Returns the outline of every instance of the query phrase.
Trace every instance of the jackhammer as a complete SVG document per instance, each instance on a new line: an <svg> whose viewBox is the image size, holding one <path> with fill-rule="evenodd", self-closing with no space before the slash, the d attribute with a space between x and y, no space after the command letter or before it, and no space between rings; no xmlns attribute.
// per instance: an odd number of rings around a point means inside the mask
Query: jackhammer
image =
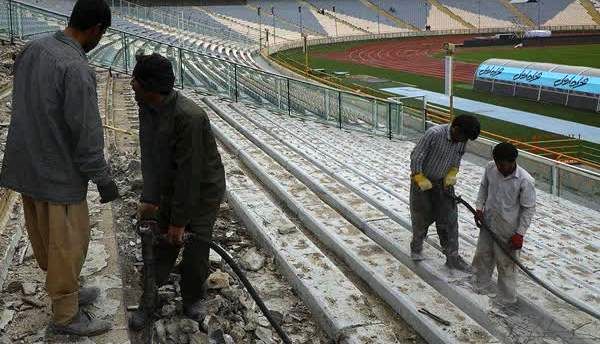
<svg viewBox="0 0 600 344"><path fill-rule="evenodd" d="M142 244L142 255L144 264L143 275L143 291L142 308L145 314L145 323L143 332L144 342L149 344L153 344L153 325L156 318L157 288L155 270L155 258L154 248L156 244L167 241L166 235L161 233L157 222L153 220L143 220L138 223L137 232L141 236ZM219 245L211 240L207 240L199 237L193 233L185 232L183 240L184 246L194 241L198 240L207 243L209 247L225 260L232 269L249 293L271 325L285 344L292 344L291 340L273 317L271 313L238 265L228 253Z"/></svg>
<svg viewBox="0 0 600 344"><path fill-rule="evenodd" d="M599 320L600 320L600 313L575 299L563 293L554 287L548 284L535 275L526 267L522 264L518 258L513 255L503 242L499 238L483 220L481 223L476 223L479 228L481 228L489 233L493 240L514 263L529 277L535 282L550 292L557 297L578 309ZM455 195L454 193L448 193L449 197L453 198L455 202L462 204L475 216L477 211L459 195Z"/></svg>

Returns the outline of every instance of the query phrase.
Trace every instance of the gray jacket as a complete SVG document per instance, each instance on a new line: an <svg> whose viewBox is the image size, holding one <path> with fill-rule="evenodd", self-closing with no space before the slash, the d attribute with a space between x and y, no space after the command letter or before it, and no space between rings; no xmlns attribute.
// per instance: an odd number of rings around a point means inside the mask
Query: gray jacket
<svg viewBox="0 0 600 344"><path fill-rule="evenodd" d="M79 202L85 199L89 179L99 185L107 184L111 179L109 168L103 154L104 144L103 131L98 106L95 72L89 65L84 51L78 42L59 31L53 35L29 42L14 64L13 109L0 178L0 186L9 188L38 200L66 204Z"/></svg>

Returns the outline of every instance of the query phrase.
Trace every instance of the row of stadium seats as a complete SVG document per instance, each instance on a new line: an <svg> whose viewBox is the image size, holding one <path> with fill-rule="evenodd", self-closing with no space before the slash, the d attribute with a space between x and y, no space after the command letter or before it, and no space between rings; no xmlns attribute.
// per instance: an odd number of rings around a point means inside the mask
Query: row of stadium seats
<svg viewBox="0 0 600 344"><path fill-rule="evenodd" d="M538 23L538 16L540 25L544 26L567 25L592 25L596 24L579 1L567 0L553 0L551 1L543 1L535 3L528 3L516 4L517 8L528 16L536 23Z"/></svg>
<svg viewBox="0 0 600 344"><path fill-rule="evenodd" d="M313 38L329 36L355 35L369 33L382 33L429 29L436 30L476 28L511 27L520 22L502 0L438 0L434 2L426 0L345 0L341 1L325 0L313 0L301 1L289 0L277 1L251 0L245 5L199 6L161 6L160 13L170 13L172 20L167 25L173 27L179 26L179 18L183 22L191 21L204 28L211 28L212 32L201 32L208 36L219 36L233 40L247 39L257 42L261 39L265 42L266 30L270 37L269 44L300 39L302 32ZM517 4L513 7L536 23L549 26L560 25L593 25L597 23L578 0L554 0L535 3ZM109 1L116 12L140 19L145 15L138 10L150 12L157 10L142 7L120 0ZM25 0L25 2L65 14L71 11L74 0ZM600 1L594 0L597 7ZM257 14L261 8L261 16ZM116 23L117 27L122 23Z"/></svg>

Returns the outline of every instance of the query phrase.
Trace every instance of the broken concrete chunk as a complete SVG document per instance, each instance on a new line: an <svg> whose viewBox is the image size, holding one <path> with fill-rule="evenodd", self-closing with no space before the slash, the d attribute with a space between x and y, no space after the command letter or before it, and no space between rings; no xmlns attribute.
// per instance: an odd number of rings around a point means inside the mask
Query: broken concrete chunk
<svg viewBox="0 0 600 344"><path fill-rule="evenodd" d="M22 290L24 295L29 296L33 295L36 293L37 287L35 283L30 282L26 282L22 284Z"/></svg>
<svg viewBox="0 0 600 344"><path fill-rule="evenodd" d="M243 328L245 324L241 323L242 324L237 324L232 326L231 330L229 331L236 343L242 343L244 338L246 334L246 332Z"/></svg>
<svg viewBox="0 0 600 344"><path fill-rule="evenodd" d="M272 338L272 331L269 329L262 327L258 327L255 331L255 335L266 344L270 344L273 343Z"/></svg>
<svg viewBox="0 0 600 344"><path fill-rule="evenodd" d="M179 328L178 323L174 322L175 321L170 321L165 325L166 331L170 336L175 337L179 332Z"/></svg>
<svg viewBox="0 0 600 344"><path fill-rule="evenodd" d="M162 319L155 322L154 327L156 333L159 340L159 343L165 343L166 341L166 330L164 325L164 321Z"/></svg>
<svg viewBox="0 0 600 344"><path fill-rule="evenodd" d="M199 326L198 322L195 321L190 319L185 318L180 320L179 325L181 331L185 333L192 334L199 331Z"/></svg>
<svg viewBox="0 0 600 344"><path fill-rule="evenodd" d="M11 309L4 309L0 314L0 332L4 330L8 324L12 321L15 313L15 311Z"/></svg>
<svg viewBox="0 0 600 344"><path fill-rule="evenodd" d="M241 294L241 292L240 290L235 288L230 287L221 290L221 294L230 301L234 301L238 300Z"/></svg>
<svg viewBox="0 0 600 344"><path fill-rule="evenodd" d="M173 304L167 304L163 306L161 310L161 314L162 316L167 318L173 316L176 312L176 306Z"/></svg>
<svg viewBox="0 0 600 344"><path fill-rule="evenodd" d="M269 327L270 325L270 324L267 318L261 315L256 318L256 320L257 324L263 327Z"/></svg>
<svg viewBox="0 0 600 344"><path fill-rule="evenodd" d="M209 342L208 335L199 331L195 333L190 335L189 338L189 344L208 344Z"/></svg>
<svg viewBox="0 0 600 344"><path fill-rule="evenodd" d="M45 306L45 304L41 301L36 298L32 297L23 297L22 300L24 303L40 308Z"/></svg>
<svg viewBox="0 0 600 344"><path fill-rule="evenodd" d="M3 334L5 335L0 335L0 344L11 344L12 342L12 341L8 336L8 335Z"/></svg>
<svg viewBox="0 0 600 344"><path fill-rule="evenodd" d="M224 334L223 337L225 344L235 344L235 342L233 338L231 338L233 337L227 334Z"/></svg>
<svg viewBox="0 0 600 344"><path fill-rule="evenodd" d="M283 225L278 228L278 232L283 235L293 233L297 230L295 225L291 223L288 224L284 225Z"/></svg>
<svg viewBox="0 0 600 344"><path fill-rule="evenodd" d="M260 254L254 247L247 250L242 257L242 265L246 270L253 271L258 271L264 266L265 262L265 257Z"/></svg>
<svg viewBox="0 0 600 344"><path fill-rule="evenodd" d="M222 258L216 252L211 249L209 255L209 261L211 265L220 265L222 261Z"/></svg>
<svg viewBox="0 0 600 344"><path fill-rule="evenodd" d="M211 333L209 333L209 343L212 344L225 344L224 334L222 330L221 329L217 329Z"/></svg>
<svg viewBox="0 0 600 344"><path fill-rule="evenodd" d="M208 289L214 290L215 289L221 289L229 287L229 274L226 273L219 270L217 270L208 277L207 283Z"/></svg>
<svg viewBox="0 0 600 344"><path fill-rule="evenodd" d="M6 286L5 291L8 293L14 293L20 290L22 290L22 283L18 281L12 281Z"/></svg>
<svg viewBox="0 0 600 344"><path fill-rule="evenodd" d="M249 294L245 293L242 293L239 298L239 300L243 307L247 308L245 309L251 310L255 309L256 305L254 301Z"/></svg>
<svg viewBox="0 0 600 344"><path fill-rule="evenodd" d="M216 317L212 315L207 315L204 319L202 323L202 329L207 333L212 331L219 325L218 321Z"/></svg>

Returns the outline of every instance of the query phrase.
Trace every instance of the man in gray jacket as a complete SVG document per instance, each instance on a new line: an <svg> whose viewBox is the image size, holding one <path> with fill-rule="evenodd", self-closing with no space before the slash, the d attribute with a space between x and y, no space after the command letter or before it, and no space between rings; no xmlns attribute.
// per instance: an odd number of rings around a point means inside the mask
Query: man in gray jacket
<svg viewBox="0 0 600 344"><path fill-rule="evenodd" d="M173 89L175 77L170 61L157 53L147 56L140 56L133 72L132 86L140 109L140 136L143 188L140 207L140 218L157 218L159 226L168 238L168 243L162 242L155 246L156 265L155 276L158 285L165 284L180 252L185 231L194 233L196 240L186 243L180 264L182 277L181 286L184 314L199 321L202 313L202 286L208 276L209 242L212 238L212 231L225 190L225 177L224 170L207 114L194 102ZM141 329L146 319L144 310L139 310L130 317L130 328Z"/></svg>
<svg viewBox="0 0 600 344"><path fill-rule="evenodd" d="M102 204L118 198L118 191L103 154L104 145L103 130L98 109L95 74L85 55L97 45L111 22L110 7L102 0L78 0L74 7L67 28L52 35L30 42L14 63L13 109L0 178L0 185L20 193L22 197L27 231L38 264L46 273L46 288L52 303L52 323L50 328L57 332L85 336L100 334L110 329L110 323L92 318L78 307L93 302L98 295L98 288L80 288L78 278L85 260L90 237L89 217L86 197L89 180L97 184Z"/></svg>

